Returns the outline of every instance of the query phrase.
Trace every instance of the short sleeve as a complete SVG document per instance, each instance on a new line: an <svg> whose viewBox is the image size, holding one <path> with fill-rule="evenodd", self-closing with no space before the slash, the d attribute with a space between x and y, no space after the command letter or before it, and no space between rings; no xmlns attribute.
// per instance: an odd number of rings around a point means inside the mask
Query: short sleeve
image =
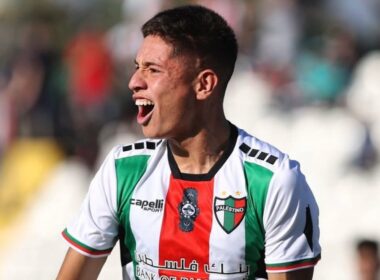
<svg viewBox="0 0 380 280"><path fill-rule="evenodd" d="M72 248L84 255L92 257L102 257L110 254L117 240L118 232L118 222L116 216L116 186L115 163L114 156L116 147L110 152L92 180L87 194L82 204L78 215L67 227L62 233L63 236Z"/></svg>
<svg viewBox="0 0 380 280"><path fill-rule="evenodd" d="M306 181L305 177L301 172L298 163L285 158L279 168L275 173L270 184L264 211L265 247L265 258L266 268L268 273L279 272L284 272L301 269L314 266L320 258L321 249L319 243L319 210L314 197Z"/></svg>

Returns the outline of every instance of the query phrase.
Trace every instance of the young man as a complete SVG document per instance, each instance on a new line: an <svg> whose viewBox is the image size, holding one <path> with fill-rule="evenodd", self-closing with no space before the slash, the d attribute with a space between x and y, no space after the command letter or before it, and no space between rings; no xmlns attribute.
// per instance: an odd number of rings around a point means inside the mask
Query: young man
<svg viewBox="0 0 380 280"><path fill-rule="evenodd" d="M227 84L232 74L237 54L237 45L234 33L222 18L214 12L199 6L184 6L160 13L148 21L142 28L144 40L136 58L136 70L129 83L138 110L137 121L148 139L113 149L94 178L78 218L62 232L70 247L57 279L95 279L116 242L120 241L124 279L169 279L174 280L197 279L301 279L312 279L313 269L320 257L318 218L318 207L297 163L270 145L255 138L227 121L223 111L223 99Z"/></svg>

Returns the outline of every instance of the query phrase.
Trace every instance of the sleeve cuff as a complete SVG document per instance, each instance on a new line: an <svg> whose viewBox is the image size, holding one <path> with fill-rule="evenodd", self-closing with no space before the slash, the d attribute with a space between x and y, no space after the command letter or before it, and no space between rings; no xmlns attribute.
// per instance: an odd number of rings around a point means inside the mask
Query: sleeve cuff
<svg viewBox="0 0 380 280"><path fill-rule="evenodd" d="M63 238L68 242L70 247L71 247L80 253L87 256L92 257L101 257L108 256L111 252L113 248L111 248L103 250L95 249L79 241L69 234L67 227L62 233Z"/></svg>
<svg viewBox="0 0 380 280"><path fill-rule="evenodd" d="M314 267L321 258L320 254L313 258L299 260L290 262L278 263L270 264L266 264L266 271L269 273L276 273L292 271L311 267Z"/></svg>

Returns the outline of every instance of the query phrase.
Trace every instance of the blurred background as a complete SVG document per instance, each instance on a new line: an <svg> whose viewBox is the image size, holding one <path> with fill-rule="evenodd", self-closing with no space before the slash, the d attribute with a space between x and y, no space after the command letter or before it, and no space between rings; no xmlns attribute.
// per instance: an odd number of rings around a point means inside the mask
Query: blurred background
<svg viewBox="0 0 380 280"><path fill-rule="evenodd" d="M239 58L225 101L226 114L232 122L260 138L270 142L299 161L320 206L322 259L316 268L314 280L350 280L379 278L361 278L360 274L378 269L377 243L380 236L380 0L206 0L202 1L146 0L0 0L0 279L54 279L68 247L59 234L78 211L92 176L112 146L132 142L143 136L133 120L136 112L127 84L133 70L136 51L141 41L140 25L159 10L187 3L197 3L210 7L224 16L236 32L240 46ZM122 279L117 247L101 273L100 279ZM374 254L362 250L363 238L369 242Z"/></svg>

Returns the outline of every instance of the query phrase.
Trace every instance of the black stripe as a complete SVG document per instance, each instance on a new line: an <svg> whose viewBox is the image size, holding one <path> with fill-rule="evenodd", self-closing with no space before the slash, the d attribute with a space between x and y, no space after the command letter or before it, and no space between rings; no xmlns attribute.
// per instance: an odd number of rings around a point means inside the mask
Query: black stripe
<svg viewBox="0 0 380 280"><path fill-rule="evenodd" d="M126 145L128 146L123 146L123 152L124 152L132 150L132 145Z"/></svg>
<svg viewBox="0 0 380 280"><path fill-rule="evenodd" d="M135 149L144 149L144 143L142 142L138 143L135 143L134 146Z"/></svg>
<svg viewBox="0 0 380 280"><path fill-rule="evenodd" d="M255 157L259 151L260 150L254 149L252 149L249 154L250 157Z"/></svg>
<svg viewBox="0 0 380 280"><path fill-rule="evenodd" d="M257 158L261 160L264 160L268 155L268 153L262 152L261 152Z"/></svg>
<svg viewBox="0 0 380 280"><path fill-rule="evenodd" d="M246 154L249 152L250 148L249 146L244 143L242 143L239 148L239 149L245 153Z"/></svg>
<svg viewBox="0 0 380 280"><path fill-rule="evenodd" d="M304 232L303 232L306 238L311 251L313 251L313 226L311 213L310 208L308 205L306 208L306 221L305 225Z"/></svg>
<svg viewBox="0 0 380 280"><path fill-rule="evenodd" d="M273 165L277 160L278 158L272 155L270 155L266 161L267 162Z"/></svg>
<svg viewBox="0 0 380 280"><path fill-rule="evenodd" d="M125 243L125 232L124 227L120 226L119 227L119 236L120 254L121 262L122 266L126 266L125 265L132 261L132 259L131 254L129 249Z"/></svg>
<svg viewBox="0 0 380 280"><path fill-rule="evenodd" d="M265 261L264 262L265 256L265 248L264 250L260 250L260 258L257 262L257 269L254 276L255 278L259 278L268 279L268 274L267 276Z"/></svg>
<svg viewBox="0 0 380 280"><path fill-rule="evenodd" d="M156 146L155 142L153 142L147 141L146 144L146 148L152 150L153 150L157 147Z"/></svg>

